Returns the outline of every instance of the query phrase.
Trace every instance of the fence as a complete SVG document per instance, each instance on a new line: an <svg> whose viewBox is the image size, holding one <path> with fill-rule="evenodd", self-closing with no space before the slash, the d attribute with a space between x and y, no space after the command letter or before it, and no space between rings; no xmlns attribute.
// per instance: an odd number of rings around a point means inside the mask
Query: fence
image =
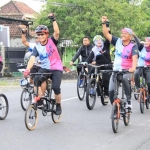
<svg viewBox="0 0 150 150"><path fill-rule="evenodd" d="M17 76L17 73L19 77L20 73L18 72L17 65L15 64L19 63L23 63L24 61L24 56L26 52L26 48L24 47L5 47L1 46L0 49L0 54L2 55L3 61L3 76L8 76L10 75Z"/></svg>

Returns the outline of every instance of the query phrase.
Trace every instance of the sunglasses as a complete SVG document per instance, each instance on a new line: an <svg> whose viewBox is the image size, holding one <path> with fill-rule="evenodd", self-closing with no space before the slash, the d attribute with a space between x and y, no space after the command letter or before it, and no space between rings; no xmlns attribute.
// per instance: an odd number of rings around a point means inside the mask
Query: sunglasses
<svg viewBox="0 0 150 150"><path fill-rule="evenodd" d="M37 34L37 36L44 36L46 34L42 33L41 34Z"/></svg>

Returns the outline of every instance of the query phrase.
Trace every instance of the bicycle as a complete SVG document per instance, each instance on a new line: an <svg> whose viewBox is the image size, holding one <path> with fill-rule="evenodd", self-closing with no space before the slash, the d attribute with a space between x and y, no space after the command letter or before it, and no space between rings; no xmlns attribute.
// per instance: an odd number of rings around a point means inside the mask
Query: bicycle
<svg viewBox="0 0 150 150"><path fill-rule="evenodd" d="M77 64L73 64L73 66L77 66L75 67L80 66L82 67L81 71L78 76L77 83L77 94L80 101L81 99L81 102L84 98L86 92L87 84L87 73L85 71L85 66L81 63Z"/></svg>
<svg viewBox="0 0 150 150"><path fill-rule="evenodd" d="M126 101L123 101L125 100L119 98L118 96L119 92L119 87L120 83L122 83L123 74L128 73L130 72L126 70L119 71L109 70L104 70L101 72L109 73L113 73L113 80L115 84L114 91L114 101L112 107L111 119L112 127L113 132L116 133L118 132L119 121L122 116L123 118L123 119L125 126L128 126L130 121L131 108L126 108ZM130 85L131 85L131 81L129 80ZM121 87L123 88L123 86ZM123 91L123 89L121 90ZM131 92L131 89L130 90Z"/></svg>
<svg viewBox="0 0 150 150"><path fill-rule="evenodd" d="M112 64L106 64L97 66L90 64L87 65L94 67L95 68L95 72L92 74L91 75L91 76L88 81L86 95L86 105L89 110L92 110L94 108L96 100L96 92L99 97L100 95L102 105L104 105L104 106L108 104L108 102L105 102L104 99L104 88L102 79L102 75L101 70L99 74L98 72L98 68L112 66Z"/></svg>
<svg viewBox="0 0 150 150"><path fill-rule="evenodd" d="M34 88L33 84L30 84L30 76L26 77L28 78L24 78L20 81L20 85L22 88L23 89L21 93L20 100L21 108L25 111L32 102L32 96L34 92ZM22 68L17 70L20 72L23 73L25 69L26 65L22 64L17 64L17 68Z"/></svg>
<svg viewBox="0 0 150 150"><path fill-rule="evenodd" d="M7 117L9 109L8 99L7 98L4 94L0 94L0 120L3 120Z"/></svg>
<svg viewBox="0 0 150 150"><path fill-rule="evenodd" d="M60 115L56 115L56 100L51 98L52 92L52 86L51 73L31 73L37 75L42 75L46 74L49 75L49 79L47 79L47 82L49 82L48 87L48 94L40 98L40 101L37 101L37 103L34 103L30 105L29 106L26 111L25 116L25 125L28 130L32 130L35 129L36 125L37 125L38 117L38 109L41 109L42 110L42 114L43 116L47 116L47 115L50 111L52 119L52 120L54 123L58 123L60 121L61 115L60 113ZM36 98L37 96L38 98L38 87L36 87L36 90L34 94ZM41 101L43 105L42 107L39 107Z"/></svg>
<svg viewBox="0 0 150 150"><path fill-rule="evenodd" d="M144 113L144 105L146 105L146 108L149 109L150 99L147 86L144 78L143 70L146 69L150 69L150 67L149 67L140 66L136 68L139 69L141 73L140 86L139 93L137 94L138 96L138 100L140 104L140 109L141 113Z"/></svg>

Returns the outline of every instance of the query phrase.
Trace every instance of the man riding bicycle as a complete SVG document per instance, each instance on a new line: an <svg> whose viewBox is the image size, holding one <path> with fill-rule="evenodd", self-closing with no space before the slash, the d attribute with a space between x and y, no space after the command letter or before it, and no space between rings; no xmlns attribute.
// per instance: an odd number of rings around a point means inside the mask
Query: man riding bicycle
<svg viewBox="0 0 150 150"><path fill-rule="evenodd" d="M39 25L35 30L36 33L39 38L39 43L37 44L36 45L33 50L33 53L28 63L28 65L25 72L24 71L24 76L26 76L30 73L30 69L31 69L34 63L36 57L39 56L41 63L41 67L38 71L38 73L52 73L51 80L52 78L52 88L55 94L56 103L56 115L60 115L62 111L61 108L61 94L60 87L62 75L63 67L61 59L58 52L57 45L59 37L59 28L55 17L53 13L50 13L48 16L53 23L53 27L54 31L53 36L49 38L49 31L46 25ZM35 99L35 103L40 100L40 97L44 96L46 89L46 81L49 76L44 74L42 75L37 75L34 80L34 85L39 87L38 91L39 91L38 95L39 94L38 98Z"/></svg>
<svg viewBox="0 0 150 150"><path fill-rule="evenodd" d="M102 16L102 27L103 33L106 39L108 39L115 47L115 54L114 65L113 70L127 70L130 72L123 75L123 77L122 82L126 97L127 103L126 107L128 108L132 108L131 99L131 86L129 82L130 79L131 81L132 76L132 74L135 70L137 65L138 53L138 47L132 42L131 42L133 31L129 28L123 28L121 31L121 38L118 38L114 36L109 33L106 27L106 24L108 19L106 16ZM109 86L109 95L111 103L112 105L113 103L114 93L114 89L113 74L112 74L110 79Z"/></svg>
<svg viewBox="0 0 150 150"><path fill-rule="evenodd" d="M83 44L78 50L72 59L70 63L71 67L73 64L80 55L81 57L81 62L85 62L87 58L89 55L89 54L91 51L93 47L93 46L94 45L90 44L90 40L88 36L85 36L83 39ZM81 67L79 66L77 66L77 71L79 76L79 72L81 72Z"/></svg>

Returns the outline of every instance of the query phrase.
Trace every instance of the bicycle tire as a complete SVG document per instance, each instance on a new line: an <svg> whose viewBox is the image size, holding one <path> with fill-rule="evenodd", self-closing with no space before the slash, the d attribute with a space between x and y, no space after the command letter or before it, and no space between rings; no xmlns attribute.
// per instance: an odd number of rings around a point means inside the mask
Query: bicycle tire
<svg viewBox="0 0 150 150"><path fill-rule="evenodd" d="M56 115L55 111L56 113L56 104L51 104L53 105L52 108L52 114L51 112L52 121L55 123L61 122L60 121L62 114L58 115Z"/></svg>
<svg viewBox="0 0 150 150"><path fill-rule="evenodd" d="M112 112L111 116L112 128L113 132L116 133L118 132L119 120L120 118L118 116L118 110L117 105L115 102L112 107Z"/></svg>
<svg viewBox="0 0 150 150"><path fill-rule="evenodd" d="M125 112L124 116L123 114L123 119L125 126L128 126L130 121L130 109L126 109Z"/></svg>
<svg viewBox="0 0 150 150"><path fill-rule="evenodd" d="M79 74L77 81L77 94L80 101L82 101L84 98L86 90L87 83L86 80L86 76L84 75ZM83 76L84 79L83 83L84 81L84 83L83 87L80 87L79 83L80 83L81 76ZM82 90L82 94L81 95L80 90Z"/></svg>
<svg viewBox="0 0 150 150"><path fill-rule="evenodd" d="M37 124L38 118L38 112L34 105L29 105L29 106L26 111L25 116L25 125L28 130L34 130ZM33 125L27 120L30 119L34 119L35 117L35 122L34 120ZM34 113L33 111L33 116L31 116L32 111L31 113L30 110L31 112L33 108ZM27 115L30 114L29 116Z"/></svg>
<svg viewBox="0 0 150 150"><path fill-rule="evenodd" d="M28 91L27 89L23 89L22 94L21 92L20 101L21 107L25 112L26 110L31 103L32 101L32 96ZM24 99L26 98L23 98L23 97L25 93L28 94L28 98ZM25 106L24 102L27 101L26 105Z"/></svg>
<svg viewBox="0 0 150 150"><path fill-rule="evenodd" d="M139 95L134 93L134 97L136 101L137 99L138 101Z"/></svg>
<svg viewBox="0 0 150 150"><path fill-rule="evenodd" d="M149 95L147 90L147 96L145 104L146 104L146 108L149 109L150 105L149 107L150 103L150 100Z"/></svg>
<svg viewBox="0 0 150 150"><path fill-rule="evenodd" d="M140 104L140 109L141 113L144 113L144 101L143 97L144 99L143 93L144 92L140 91L140 96L139 94L140 97L139 98L140 102L139 100Z"/></svg>
<svg viewBox="0 0 150 150"><path fill-rule="evenodd" d="M96 87L96 79L92 78L94 79L89 79L88 86L87 84L86 98L86 105L89 110L92 110L94 108L96 100L96 90L95 90L95 94L92 95L91 93L90 95L91 85L94 84L93 89L97 89L96 88L95 85ZM93 100L92 104L90 104L91 99L93 99Z"/></svg>
<svg viewBox="0 0 150 150"><path fill-rule="evenodd" d="M9 109L8 99L7 98L4 94L0 94L0 120L3 120L7 117ZM4 111L4 115L1 115L2 110L4 107L7 109ZM2 97L4 99L4 103L2 101ZM7 106L2 106L5 102L5 105Z"/></svg>

